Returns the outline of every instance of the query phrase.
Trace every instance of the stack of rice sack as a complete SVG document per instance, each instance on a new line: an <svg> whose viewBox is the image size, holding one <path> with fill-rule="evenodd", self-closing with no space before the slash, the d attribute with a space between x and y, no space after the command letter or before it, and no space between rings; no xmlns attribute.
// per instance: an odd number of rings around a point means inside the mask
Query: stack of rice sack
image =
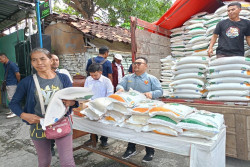
<svg viewBox="0 0 250 167"><path fill-rule="evenodd" d="M147 100L142 100L133 107L131 111L132 113L131 117L129 119L125 120L124 124L121 126L128 128L133 129L138 132L142 131L143 127L148 124L149 114L149 110L154 107L158 107L164 104L162 101L153 100L149 99L145 99Z"/></svg>
<svg viewBox="0 0 250 167"><path fill-rule="evenodd" d="M195 56L207 56L207 49L209 45L209 39L207 39L206 35L207 27L203 24L208 20L203 17L208 13L205 12L201 12L203 13L199 13L193 16L192 17L191 19L187 21L183 24L186 31L190 38L187 40L186 47L185 47L188 52L189 50L190 55Z"/></svg>
<svg viewBox="0 0 250 167"><path fill-rule="evenodd" d="M149 110L149 113L150 119L148 119L148 125L146 125L142 130L147 132L152 131L159 134L174 136L178 136L178 134L183 132L183 130L177 126L178 123L188 115L195 111L196 109L188 106L175 103L169 103L157 107L153 107L153 108Z"/></svg>
<svg viewBox="0 0 250 167"><path fill-rule="evenodd" d="M160 59L161 63L161 80L160 78L162 88L163 90L163 95L164 97L168 97L171 91L169 87L169 85L172 81L171 79L173 75L172 70L173 69L171 69L174 64L174 58L170 55L162 59Z"/></svg>
<svg viewBox="0 0 250 167"><path fill-rule="evenodd" d="M134 90L129 90L131 91L119 93L111 95L108 97L98 98L89 102L90 103L86 105L89 107L80 112L91 120L96 120L103 123L108 124L112 124L116 126L121 126L125 120L126 119L131 115L131 111L135 104L139 103L139 101L147 99L145 95Z"/></svg>
<svg viewBox="0 0 250 167"><path fill-rule="evenodd" d="M221 114L216 113L212 113L207 111L200 110L190 114L191 115L187 115L185 119L181 120L176 126L182 129L183 129L183 133L181 133L181 136L184 136L202 138L216 140L216 139L218 135L217 135L224 126L224 116Z"/></svg>
<svg viewBox="0 0 250 167"><path fill-rule="evenodd" d="M206 91L205 87L206 79L206 74L208 66L209 58L205 56L188 56L190 57L185 57L180 59L176 61L174 66L172 67L174 76L173 76L172 80L174 81L170 83L171 90L172 89L173 89L173 93L171 95L172 98L201 98L205 96L206 96Z"/></svg>
<svg viewBox="0 0 250 167"><path fill-rule="evenodd" d="M250 99L249 95L250 87L250 58L246 57L234 56L236 57L227 57L219 58L214 60L209 63L209 72L207 76L208 78L208 84L207 88L209 92L208 91L207 99L217 101L215 100L222 101L249 101Z"/></svg>

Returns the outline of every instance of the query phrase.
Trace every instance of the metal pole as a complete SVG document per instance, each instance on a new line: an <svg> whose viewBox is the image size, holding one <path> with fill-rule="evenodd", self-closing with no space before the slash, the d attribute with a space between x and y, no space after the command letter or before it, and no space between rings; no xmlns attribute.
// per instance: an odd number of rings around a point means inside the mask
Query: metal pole
<svg viewBox="0 0 250 167"><path fill-rule="evenodd" d="M40 47L43 48L42 37L41 28L40 15L39 0L34 1L36 2L36 9L37 21L38 31L39 35Z"/></svg>

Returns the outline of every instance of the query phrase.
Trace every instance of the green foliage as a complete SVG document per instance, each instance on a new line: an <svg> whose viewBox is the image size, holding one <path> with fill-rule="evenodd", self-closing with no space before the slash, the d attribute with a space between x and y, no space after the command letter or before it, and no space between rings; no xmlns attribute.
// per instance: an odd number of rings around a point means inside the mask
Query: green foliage
<svg viewBox="0 0 250 167"><path fill-rule="evenodd" d="M84 3L89 3L94 2L93 4L97 10L92 17L95 20L102 21L109 24L113 26L117 25L121 25L123 27L128 28L130 27L129 22L130 24L130 16L134 16L140 19L144 20L148 22L152 22L156 21L169 9L171 4L170 0L78 0L79 2ZM64 12L62 13L74 14L79 16L80 12L75 12L77 11L72 8L60 9L58 7L54 9L59 13ZM68 0L62 0L66 3L67 3ZM83 11L84 13L84 8Z"/></svg>
<svg viewBox="0 0 250 167"><path fill-rule="evenodd" d="M53 8L53 12L54 11L57 13L64 13L72 15L81 16L81 14L73 9L72 7L63 8L57 7L59 6L54 6Z"/></svg>

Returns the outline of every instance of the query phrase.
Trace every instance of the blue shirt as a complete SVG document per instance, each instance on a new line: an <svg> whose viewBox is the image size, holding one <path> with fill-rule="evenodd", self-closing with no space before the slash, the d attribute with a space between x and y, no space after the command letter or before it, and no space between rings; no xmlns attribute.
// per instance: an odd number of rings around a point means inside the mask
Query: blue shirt
<svg viewBox="0 0 250 167"><path fill-rule="evenodd" d="M90 76L86 78L88 79L86 79L84 87L91 88L92 91L94 95L93 95L91 99L93 100L94 99L101 97L106 97L114 93L114 88L110 79L102 75L101 76L99 79L100 80L95 80Z"/></svg>
<svg viewBox="0 0 250 167"><path fill-rule="evenodd" d="M6 85L8 86L13 85L17 85L18 82L16 77L16 73L20 71L19 70L18 66L14 63L10 61L9 60L7 64L2 64L4 65L5 75L8 67L8 72L6 80Z"/></svg>
<svg viewBox="0 0 250 167"><path fill-rule="evenodd" d="M11 110L13 112L20 117L20 116L23 112L28 113L35 114L35 110L34 109L36 104L35 95L36 89L32 74L30 75L21 80L17 86L16 92L15 93L9 105L9 107ZM63 85L63 88L70 87L72 86L72 84L69 79L67 75L59 73L57 73L58 76ZM70 114L72 110L72 108L77 107L78 107L78 102L76 102L75 106L69 108L69 112L66 114ZM23 99L26 99L25 103L25 107L24 105L23 109L21 103ZM26 121L25 122L28 124Z"/></svg>
<svg viewBox="0 0 250 167"><path fill-rule="evenodd" d="M155 99L160 97L163 95L163 91L159 80L155 77L145 72L145 73L139 76L138 77L135 73L127 75L126 75L118 85L116 89L117 90L121 89L121 88L125 90L125 91L129 91L130 87L131 88L142 93L150 92L152 94L152 98Z"/></svg>
<svg viewBox="0 0 250 167"><path fill-rule="evenodd" d="M108 77L108 74L112 74L113 73L112 70L112 65L110 61L108 60L101 66L103 67L103 71L102 75L105 75L103 76ZM99 56L98 56L94 58L95 62L98 63L102 62L104 59L103 57ZM86 71L88 71L89 66L92 64L92 60L90 58L87 63Z"/></svg>
<svg viewBox="0 0 250 167"><path fill-rule="evenodd" d="M129 68L128 72L133 73L132 67L132 63Z"/></svg>

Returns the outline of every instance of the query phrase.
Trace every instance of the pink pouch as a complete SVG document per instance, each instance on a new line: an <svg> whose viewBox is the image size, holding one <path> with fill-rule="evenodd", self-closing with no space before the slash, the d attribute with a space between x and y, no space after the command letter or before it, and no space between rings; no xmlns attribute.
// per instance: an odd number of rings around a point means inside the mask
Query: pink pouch
<svg viewBox="0 0 250 167"><path fill-rule="evenodd" d="M71 132L71 128L70 124L69 119L68 117L65 117L63 118L55 123L56 124L51 125L46 127L45 134L47 139L56 139L66 136Z"/></svg>

